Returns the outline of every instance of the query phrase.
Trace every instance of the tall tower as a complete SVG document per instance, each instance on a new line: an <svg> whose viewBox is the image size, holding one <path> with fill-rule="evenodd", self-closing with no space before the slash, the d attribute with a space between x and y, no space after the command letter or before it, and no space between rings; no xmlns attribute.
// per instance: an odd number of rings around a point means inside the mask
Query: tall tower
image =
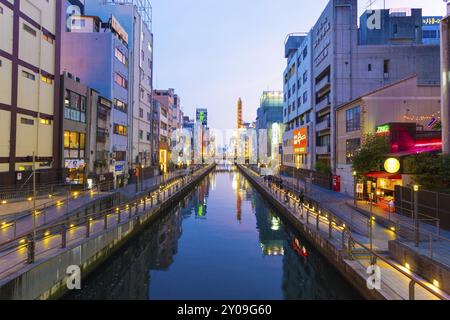
<svg viewBox="0 0 450 320"><path fill-rule="evenodd" d="M240 97L237 104L237 129L239 129L243 128L243 119L242 115L243 107L242 99Z"/></svg>

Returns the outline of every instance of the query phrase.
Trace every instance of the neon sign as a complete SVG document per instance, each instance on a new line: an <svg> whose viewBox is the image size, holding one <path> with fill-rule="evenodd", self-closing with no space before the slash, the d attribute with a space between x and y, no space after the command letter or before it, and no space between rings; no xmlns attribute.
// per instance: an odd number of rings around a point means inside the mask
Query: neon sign
<svg viewBox="0 0 450 320"><path fill-rule="evenodd" d="M376 133L379 134L385 134L390 132L390 126L388 125L381 125L383 126L378 126L377 129Z"/></svg>

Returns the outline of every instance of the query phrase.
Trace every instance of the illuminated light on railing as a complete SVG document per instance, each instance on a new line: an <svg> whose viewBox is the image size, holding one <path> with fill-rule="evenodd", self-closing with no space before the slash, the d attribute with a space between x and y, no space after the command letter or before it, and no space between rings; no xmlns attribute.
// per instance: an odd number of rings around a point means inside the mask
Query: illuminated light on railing
<svg viewBox="0 0 450 320"><path fill-rule="evenodd" d="M48 198L49 197L50 200L53 196L52 194L49 194Z"/></svg>
<svg viewBox="0 0 450 320"><path fill-rule="evenodd" d="M19 242L19 244L23 244L27 241L25 239L21 239Z"/></svg>
<svg viewBox="0 0 450 320"><path fill-rule="evenodd" d="M26 200L31 201L34 199L31 197L30 197Z"/></svg>
<svg viewBox="0 0 450 320"><path fill-rule="evenodd" d="M396 228L395 227L391 227L390 230L394 232L396 231Z"/></svg>
<svg viewBox="0 0 450 320"><path fill-rule="evenodd" d="M410 270L410 264L406 262L405 263L405 268L409 270Z"/></svg>
<svg viewBox="0 0 450 320"><path fill-rule="evenodd" d="M73 192L73 196L76 197L79 195L79 192Z"/></svg>
<svg viewBox="0 0 450 320"><path fill-rule="evenodd" d="M0 203L5 204L7 204L7 202L8 201L4 200Z"/></svg>
<svg viewBox="0 0 450 320"><path fill-rule="evenodd" d="M434 279L432 283L433 283L433 287L434 286L437 288L439 288L439 284L440 285L438 280Z"/></svg>
<svg viewBox="0 0 450 320"><path fill-rule="evenodd" d="M44 237L45 235L46 237L50 235L51 233L48 231L44 233Z"/></svg>
<svg viewBox="0 0 450 320"><path fill-rule="evenodd" d="M70 224L70 228L74 228L76 226L74 224Z"/></svg>

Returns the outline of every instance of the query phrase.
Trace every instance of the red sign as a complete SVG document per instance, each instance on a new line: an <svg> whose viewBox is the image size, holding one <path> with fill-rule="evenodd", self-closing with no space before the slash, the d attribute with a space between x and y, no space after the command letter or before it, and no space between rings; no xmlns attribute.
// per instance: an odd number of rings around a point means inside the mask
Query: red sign
<svg viewBox="0 0 450 320"><path fill-rule="evenodd" d="M293 142L294 154L306 154L307 152L307 148L308 144L307 141L307 128L305 127L294 131L294 137Z"/></svg>

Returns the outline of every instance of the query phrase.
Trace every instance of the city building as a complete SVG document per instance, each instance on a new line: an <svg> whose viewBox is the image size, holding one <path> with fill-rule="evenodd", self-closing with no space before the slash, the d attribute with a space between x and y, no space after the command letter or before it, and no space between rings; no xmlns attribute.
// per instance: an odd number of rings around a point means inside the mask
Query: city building
<svg viewBox="0 0 450 320"><path fill-rule="evenodd" d="M167 90L154 90L153 94L153 98L159 106L159 121L160 125L159 132L159 157L160 169L164 171L168 171L171 157L170 149L172 138L172 133L171 129L173 121L173 116L174 94L174 89L169 89Z"/></svg>
<svg viewBox="0 0 450 320"><path fill-rule="evenodd" d="M277 91L264 91L260 100L260 106L257 110L257 117L255 125L257 136L257 154L257 159L258 163L268 165L275 160L271 157L279 154L279 137L273 134L278 130L272 128L280 128L283 124L283 92ZM272 143L274 139L277 143Z"/></svg>
<svg viewBox="0 0 450 320"><path fill-rule="evenodd" d="M113 23L113 27L118 26L121 33L127 34L127 43L129 50L129 57L124 57L118 52L119 59L122 59L129 69L129 82L128 143L130 151L127 157L131 168L140 167L142 176L154 175L154 169L159 165L154 157L156 151L152 149L152 136L151 129L153 112L152 107L153 77L153 35L151 30L152 26L152 8L149 0L124 0L120 1L104 0L97 1L86 1L85 6L86 14L98 16L104 21L108 21L112 16L120 20L120 25Z"/></svg>
<svg viewBox="0 0 450 320"><path fill-rule="evenodd" d="M287 60L287 66L284 72L284 97L283 120L286 127L286 131L283 135L283 166L309 170L314 170L315 159L314 155L316 142L315 123L316 118L314 112L312 70L312 36L310 32L306 34L292 34L287 37L285 45L285 57ZM318 120L323 123L318 133L329 135L330 128L328 115L325 111L325 116L318 115ZM302 141L303 147L294 147L295 137L299 138L299 133L302 133L301 137L306 138ZM320 102L320 107L326 107L326 103Z"/></svg>
<svg viewBox="0 0 450 320"><path fill-rule="evenodd" d="M111 135L110 153L113 155L110 164L110 171L113 172L115 187L126 185L130 177L129 171L132 165L128 154L131 149L129 145L129 112L133 112L129 106L129 76L128 35L115 17L111 16L106 22L102 22L100 18L95 16L77 16L72 18L71 27L66 29L62 37L62 55L61 60L62 70L82 79L87 86L98 91L104 97L113 102L110 127Z"/></svg>
<svg viewBox="0 0 450 320"><path fill-rule="evenodd" d="M113 108L113 102L110 100L104 97L97 91L91 88L88 101L88 123L89 133L87 141L88 159L88 180L91 179L93 183L104 184L107 182L114 183L114 174L110 170L110 165L112 160L111 145L111 116Z"/></svg>
<svg viewBox="0 0 450 320"><path fill-rule="evenodd" d="M339 106L336 110L336 145L337 159L336 174L339 178L339 191L353 196L355 190L352 163L352 157L362 145L367 134L390 135L391 153L385 156L398 159L400 163L403 157L413 154L441 150L442 146L441 132L435 130L435 125L440 119L440 85L419 85L417 76L412 76L366 94L348 103ZM393 197L395 185L408 185L411 180L406 171L399 171L394 173L384 172L368 173L367 178L371 178L376 185L376 189L380 194ZM370 190L364 194L370 194Z"/></svg>
<svg viewBox="0 0 450 320"><path fill-rule="evenodd" d="M90 107L88 107L89 103L90 89L70 73L65 73L61 78L61 106L65 106L62 115L62 128L63 136L61 149L62 151L62 161L61 166L64 170L65 181L70 184L85 186L88 174L89 150L88 144Z"/></svg>
<svg viewBox="0 0 450 320"><path fill-rule="evenodd" d="M450 80L450 3L447 3L447 16L442 20L441 25L441 32L442 30L441 39L441 70L440 74L442 75L441 84L441 112L442 124L443 146L443 152L446 154L450 154L450 90L449 86Z"/></svg>
<svg viewBox="0 0 450 320"><path fill-rule="evenodd" d="M63 180L60 168L61 161L59 150L60 130L60 110L59 106L60 68L59 62L61 43L60 21L61 1L52 0L44 1L25 0L21 1L5 1L1 0L0 6L0 82L0 185L21 185L25 183L31 183L33 179L28 179L32 173L33 163L37 173L36 178L37 183L49 183Z"/></svg>
<svg viewBox="0 0 450 320"><path fill-rule="evenodd" d="M423 44L438 45L440 44L441 35L440 26L442 18L443 17L437 16L425 16L423 17L422 28L423 40Z"/></svg>
<svg viewBox="0 0 450 320"><path fill-rule="evenodd" d="M367 93L416 74L420 85L439 85L439 45L422 45L422 33L416 30L422 26L421 9L393 9L377 11L367 11L360 17L360 27L358 28L358 11L357 0L331 0L310 32L311 39L312 71L306 86L312 86L313 111L310 116L315 122L311 134L316 146L311 151L313 169L317 168L319 161L321 170L335 172L336 168L335 149L335 109L339 106L355 99ZM300 45L302 39L297 37L289 44L289 37L286 46L286 56L290 57ZM286 101L289 99L289 90L294 91L294 80L285 82ZM291 56L285 76L289 71L294 64ZM308 131L303 129L303 133L296 135L303 138L306 132L308 141ZM293 103L284 103L288 113L290 104L292 109ZM369 24L373 21L380 24L373 26ZM293 136L285 138L285 143L291 138L295 140ZM292 68L291 74L295 74L296 70ZM301 146L298 150L304 150L305 146ZM406 39L400 39L400 35Z"/></svg>
<svg viewBox="0 0 450 320"><path fill-rule="evenodd" d="M194 133L194 160L195 164L200 164L204 163L207 150L206 151L207 143L206 139L208 127L208 109L204 108L196 108L196 117Z"/></svg>

